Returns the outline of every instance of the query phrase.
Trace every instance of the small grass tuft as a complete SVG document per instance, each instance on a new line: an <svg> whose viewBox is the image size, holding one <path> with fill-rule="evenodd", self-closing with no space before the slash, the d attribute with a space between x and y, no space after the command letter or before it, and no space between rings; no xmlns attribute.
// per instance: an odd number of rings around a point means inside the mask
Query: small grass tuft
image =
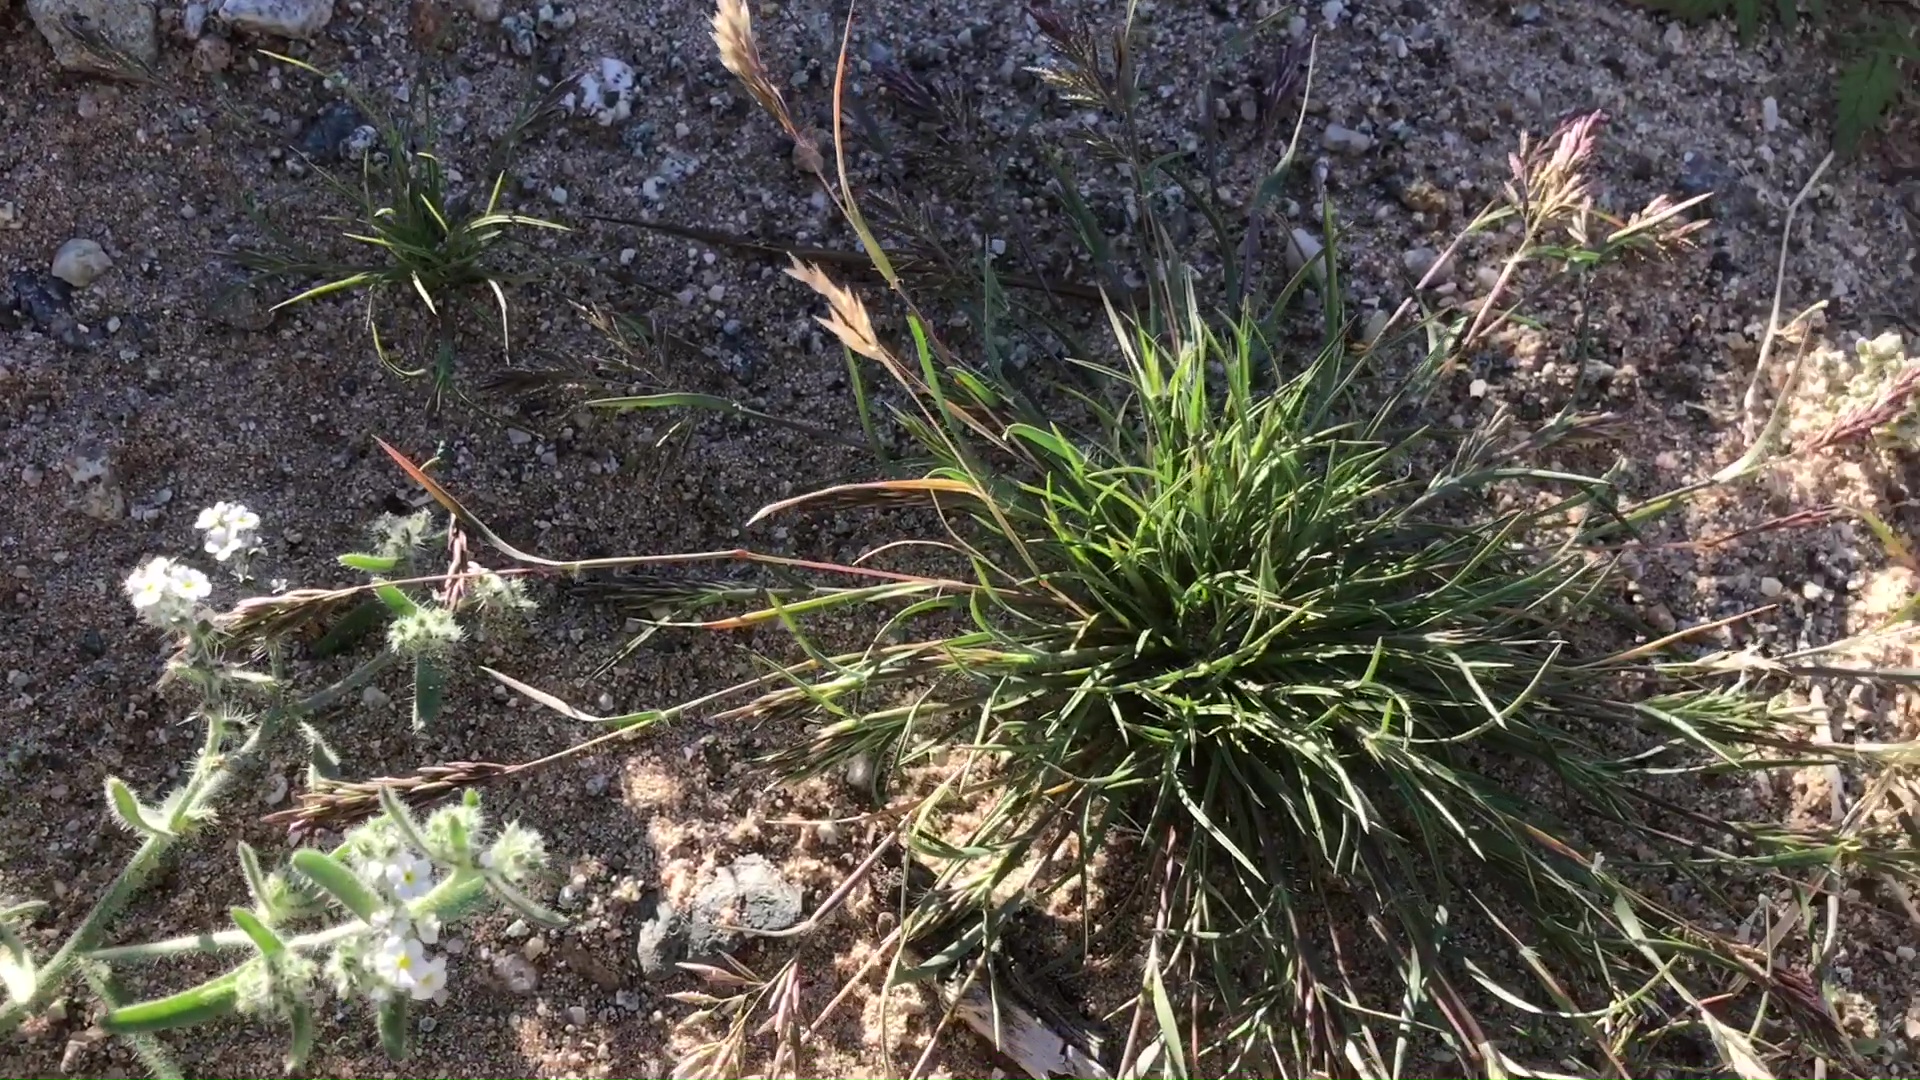
<svg viewBox="0 0 1920 1080"><path fill-rule="evenodd" d="M243 265L278 278L324 281L276 304L276 310L337 294L357 292L365 295L365 320L381 363L403 376L432 375L437 395L451 387L459 305L471 303L478 293L497 314L502 350L511 346L506 288L534 279L525 269L526 253L515 241L517 229L567 230L565 225L499 209L514 149L529 128L553 116L558 89L523 110L495 148L487 167L488 186L485 203L475 208L468 197L454 195L447 168L437 154L421 145L431 133L387 117L376 125L379 143L362 157L357 185L320 162L307 162L356 211L327 219L343 226L340 236L372 254L372 259L332 258L314 253L255 215L278 242L273 247L236 253ZM417 298L435 327L432 363L408 367L389 349L380 332L380 304L396 294ZM365 118L383 115L340 78L330 78L302 61L275 56L342 89Z"/></svg>

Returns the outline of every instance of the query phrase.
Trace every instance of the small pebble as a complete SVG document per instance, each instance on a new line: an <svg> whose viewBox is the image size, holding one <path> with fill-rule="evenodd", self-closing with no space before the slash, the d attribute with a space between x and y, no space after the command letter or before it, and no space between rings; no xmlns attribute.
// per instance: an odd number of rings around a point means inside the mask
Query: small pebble
<svg viewBox="0 0 1920 1080"><path fill-rule="evenodd" d="M529 960L536 960L546 952L548 945L545 938L540 936L536 936L529 939L522 948L522 954Z"/></svg>
<svg viewBox="0 0 1920 1080"><path fill-rule="evenodd" d="M1762 595L1769 598L1781 595L1784 589L1784 585L1780 579L1770 576L1762 577L1759 588Z"/></svg>
<svg viewBox="0 0 1920 1080"><path fill-rule="evenodd" d="M371 709L381 709L388 705L391 700L389 696L377 687L368 685L363 691L361 697L363 705Z"/></svg>
<svg viewBox="0 0 1920 1080"><path fill-rule="evenodd" d="M1763 130L1768 133L1773 133L1779 130L1782 125L1777 99L1770 96L1763 99L1762 106L1762 122Z"/></svg>
<svg viewBox="0 0 1920 1080"><path fill-rule="evenodd" d="M515 446L523 446L529 444L532 440L532 435L524 430L516 428L508 428L507 435L510 443Z"/></svg>
<svg viewBox="0 0 1920 1080"><path fill-rule="evenodd" d="M525 919L517 919L505 929L505 936L514 939L525 937L532 931Z"/></svg>
<svg viewBox="0 0 1920 1080"><path fill-rule="evenodd" d="M1405 252L1402 257L1403 267L1417 282L1424 279L1440 260L1440 253L1430 247L1416 247ZM1446 279L1449 267L1443 266L1428 280L1428 284L1438 284Z"/></svg>
<svg viewBox="0 0 1920 1080"><path fill-rule="evenodd" d="M575 1005L568 1008L568 1016L569 1022L578 1028L584 1028L588 1022L588 1011L584 1006Z"/></svg>

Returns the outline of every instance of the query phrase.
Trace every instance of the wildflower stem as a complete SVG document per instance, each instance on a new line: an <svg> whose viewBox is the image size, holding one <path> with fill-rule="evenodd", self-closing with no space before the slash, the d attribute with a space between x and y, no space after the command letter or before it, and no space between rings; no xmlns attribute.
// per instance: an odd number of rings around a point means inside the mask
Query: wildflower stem
<svg viewBox="0 0 1920 1080"><path fill-rule="evenodd" d="M221 789L237 768L251 759L285 720L327 708L398 661L398 655L383 651L334 683L302 699L271 709L262 715L248 739L232 754L220 754L219 744L224 722L216 718L208 718L209 737L191 772L186 796L179 800L173 818L174 834L149 834L62 947L39 970L35 989L27 998L10 1002L0 1012L0 1036L13 1030L44 1005L71 978L77 960L89 954L110 923L142 887L195 813Z"/></svg>
<svg viewBox="0 0 1920 1080"><path fill-rule="evenodd" d="M185 954L217 952L250 947L250 940L243 930L228 930L219 932L189 935L153 942L106 948L86 953L87 960L109 963L152 961ZM287 948L296 952L318 949L365 931L368 924L357 920L350 920L334 927L288 938L285 943Z"/></svg>

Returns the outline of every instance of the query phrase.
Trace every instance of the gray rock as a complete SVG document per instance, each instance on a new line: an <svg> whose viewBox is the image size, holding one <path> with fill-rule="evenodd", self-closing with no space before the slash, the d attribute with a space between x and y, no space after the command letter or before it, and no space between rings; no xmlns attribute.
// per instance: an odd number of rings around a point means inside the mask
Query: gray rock
<svg viewBox="0 0 1920 1080"><path fill-rule="evenodd" d="M487 23L498 23L503 15L503 5L502 0L465 0L465 6L469 13L481 21Z"/></svg>
<svg viewBox="0 0 1920 1080"><path fill-rule="evenodd" d="M209 6L205 3L194 0L185 5L182 15L182 32L189 41L197 41L203 34Z"/></svg>
<svg viewBox="0 0 1920 1080"><path fill-rule="evenodd" d="M513 54L522 57L531 57L536 44L536 23L532 15L524 12L520 12L501 18L499 24Z"/></svg>
<svg viewBox="0 0 1920 1080"><path fill-rule="evenodd" d="M1318 239L1305 229L1296 228L1291 231L1286 252L1286 264L1290 274L1296 274L1306 268L1309 278L1316 284L1323 284L1326 276L1324 261L1321 257L1324 247Z"/></svg>
<svg viewBox="0 0 1920 1080"><path fill-rule="evenodd" d="M1372 146L1374 140L1367 134L1335 124L1330 124L1324 132L1322 142L1325 148L1334 152L1352 155L1362 154Z"/></svg>
<svg viewBox="0 0 1920 1080"><path fill-rule="evenodd" d="M108 46L143 64L156 64L159 54L156 14L152 0L27 0L27 10L34 23L52 48L57 62L65 70L112 74L117 69L112 61L98 56L71 31L76 21L94 33Z"/></svg>
<svg viewBox="0 0 1920 1080"><path fill-rule="evenodd" d="M800 887L786 880L761 856L747 854L721 870L696 893L687 912L681 912L663 897L656 897L651 914L644 920L637 935L636 952L644 976L650 980L675 975L677 962L685 958L712 964L720 953L736 950L752 939L744 930L771 932L788 929L802 922L805 897Z"/></svg>
<svg viewBox="0 0 1920 1080"><path fill-rule="evenodd" d="M100 245L91 239L75 238L64 243L57 251L52 262L51 271L54 276L77 288L84 288L113 265L111 259Z"/></svg>
<svg viewBox="0 0 1920 1080"><path fill-rule="evenodd" d="M1404 252L1402 259L1405 270L1417 281L1423 278L1440 260L1440 253L1430 247L1417 247ZM1448 265L1435 274L1432 283L1438 285L1450 276L1451 260Z"/></svg>
<svg viewBox="0 0 1920 1080"><path fill-rule="evenodd" d="M333 0L224 0L213 14L228 25L238 30L298 39L311 38L319 34L333 16Z"/></svg>
<svg viewBox="0 0 1920 1080"><path fill-rule="evenodd" d="M769 932L788 929L802 920L805 899L800 887L784 879L772 865L759 855L746 855L723 869L695 895L689 920L687 949L697 959L739 947L744 937L740 928Z"/></svg>
<svg viewBox="0 0 1920 1080"><path fill-rule="evenodd" d="M686 920L665 898L656 896L652 913L642 924L637 935L636 952L643 976L648 979L661 979L677 973L676 964L685 957L686 941Z"/></svg>

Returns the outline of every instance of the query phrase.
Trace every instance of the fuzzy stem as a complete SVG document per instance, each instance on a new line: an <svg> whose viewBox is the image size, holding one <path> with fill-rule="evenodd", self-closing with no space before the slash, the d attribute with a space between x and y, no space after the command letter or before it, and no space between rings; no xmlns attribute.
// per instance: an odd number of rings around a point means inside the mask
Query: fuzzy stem
<svg viewBox="0 0 1920 1080"><path fill-rule="evenodd" d="M65 943L37 973L37 986L28 998L8 1003L0 1013L0 1036L13 1031L68 982L81 955L88 954L111 922L147 881L178 836L154 834L147 837ZM171 824L176 832L189 822L189 813L200 808L198 803L216 793L234 769L252 757L285 719L323 710L394 663L397 655L384 651L337 682L301 700L263 713L252 734L234 753L223 755L217 751L221 722L209 720L209 738L189 777L186 797L180 800Z"/></svg>
<svg viewBox="0 0 1920 1080"><path fill-rule="evenodd" d="M109 963L152 961L185 954L214 953L225 950L246 948L252 944L251 939L241 930L228 930L219 932L184 936L154 942L100 949L86 954L87 960ZM320 948L366 930L367 924L358 920L350 920L339 925L286 939L286 947L297 952Z"/></svg>

